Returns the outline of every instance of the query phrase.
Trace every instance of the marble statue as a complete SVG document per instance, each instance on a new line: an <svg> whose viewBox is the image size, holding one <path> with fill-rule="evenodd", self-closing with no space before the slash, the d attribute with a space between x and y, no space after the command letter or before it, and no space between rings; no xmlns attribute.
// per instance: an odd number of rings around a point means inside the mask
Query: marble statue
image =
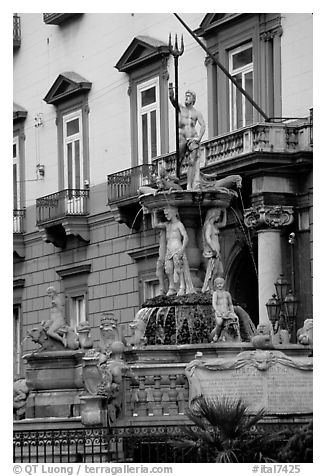
<svg viewBox="0 0 326 476"><path fill-rule="evenodd" d="M20 378L15 380L13 384L13 406L14 418L17 420L24 418L25 412L26 401L29 393L29 389L26 383L26 378Z"/></svg>
<svg viewBox="0 0 326 476"><path fill-rule="evenodd" d="M166 171L165 167L161 166L159 169L157 176L154 176L154 179L156 187L147 185L143 185L139 187L138 192L139 195L147 194L151 194L155 195L158 191L166 191L170 192L174 190L182 190L182 188L177 177L171 174Z"/></svg>
<svg viewBox="0 0 326 476"><path fill-rule="evenodd" d="M132 335L130 339L129 344L134 346L146 344L147 340L145 336L146 327L148 322L148 318L142 312L138 312L135 317L132 323L128 324L132 332ZM145 319L142 318L145 317Z"/></svg>
<svg viewBox="0 0 326 476"><path fill-rule="evenodd" d="M212 291L215 278L223 276L223 266L220 254L219 229L226 225L226 217L227 219L226 209L213 208L208 210L203 227L203 257L207 260L206 273L202 289L202 292Z"/></svg>
<svg viewBox="0 0 326 476"><path fill-rule="evenodd" d="M191 281L189 267L186 256L185 251L188 241L188 235L186 229L179 219L178 215L178 211L176 207L167 207L163 209L166 220L165 222L158 222L157 211L153 211L152 220L153 227L165 230L166 236L165 270L169 283L169 287L167 295L177 294L178 296L195 292ZM176 283L179 283L179 288L178 293L176 290Z"/></svg>
<svg viewBox="0 0 326 476"><path fill-rule="evenodd" d="M120 340L117 325L117 319L113 313L108 313L106 312L102 314L100 325L100 342L101 340L100 347L102 352L111 352L111 347L113 342Z"/></svg>
<svg viewBox="0 0 326 476"><path fill-rule="evenodd" d="M82 349L88 349L92 348L93 344L93 340L90 336L91 327L89 323L86 321L81 321L77 327L77 331L80 347Z"/></svg>
<svg viewBox="0 0 326 476"><path fill-rule="evenodd" d="M257 333L251 339L252 344L255 349L269 349L274 347L273 345L272 338L272 334L270 325L262 323L257 326Z"/></svg>
<svg viewBox="0 0 326 476"><path fill-rule="evenodd" d="M300 328L297 332L297 340L299 344L306 345L313 345L313 319L306 319L302 328Z"/></svg>
<svg viewBox="0 0 326 476"><path fill-rule="evenodd" d="M65 348L67 345L65 334L61 335L58 332L61 327L65 325L64 310L61 300L57 292L54 287L51 286L47 288L47 293L51 300L50 320L46 321L43 326L48 336L62 343Z"/></svg>
<svg viewBox="0 0 326 476"><path fill-rule="evenodd" d="M216 325L211 333L210 338L215 342L219 340L225 341L241 342L240 334L239 321L234 309L231 296L229 292L224 290L224 279L221 277L217 277L214 282L214 291L212 297L212 304L215 314Z"/></svg>
<svg viewBox="0 0 326 476"><path fill-rule="evenodd" d="M54 287L50 286L47 290L47 293L51 300L50 320L42 321L39 326L28 331L27 336L32 339L33 342L38 343L41 347L41 351L74 350L79 349L79 340L77 335L71 327L66 324L64 316L64 308L57 292Z"/></svg>
<svg viewBox="0 0 326 476"><path fill-rule="evenodd" d="M185 105L177 104L175 98L174 89L171 83L169 85L169 98L173 106L179 110L179 142L180 160L186 157L188 161L187 180L187 190L191 190L196 189L199 181L200 151L200 142L205 132L206 128L205 122L201 113L193 107L196 101L196 95L194 91L188 90L185 94ZM196 127L197 121L200 126L200 130L198 134Z"/></svg>
<svg viewBox="0 0 326 476"><path fill-rule="evenodd" d="M156 275L159 281L159 295L164 295L165 293L165 280L166 276L165 271L165 267L166 245L166 230L161 228L160 232L159 245L159 255L156 266ZM153 217L153 213L151 216Z"/></svg>

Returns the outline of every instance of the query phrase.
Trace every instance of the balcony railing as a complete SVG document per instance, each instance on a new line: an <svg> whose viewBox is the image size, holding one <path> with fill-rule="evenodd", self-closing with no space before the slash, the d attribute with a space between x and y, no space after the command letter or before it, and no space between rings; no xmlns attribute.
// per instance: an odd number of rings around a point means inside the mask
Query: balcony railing
<svg viewBox="0 0 326 476"><path fill-rule="evenodd" d="M14 209L13 212L13 233L16 234L20 234L24 232L24 225L25 209Z"/></svg>
<svg viewBox="0 0 326 476"><path fill-rule="evenodd" d="M139 187L145 185L153 186L155 182L154 176L157 174L158 166L157 164L146 164L118 172L114 174L108 175L108 193L109 201L114 200L121 200L136 196L137 196Z"/></svg>
<svg viewBox="0 0 326 476"><path fill-rule="evenodd" d="M74 16L79 15L81 14L79 13L43 13L43 19L44 23L49 24L55 25L59 25L66 21L68 19Z"/></svg>
<svg viewBox="0 0 326 476"><path fill-rule="evenodd" d="M13 48L15 49L20 47L21 43L21 26L20 17L16 14L14 14L13 17Z"/></svg>
<svg viewBox="0 0 326 476"><path fill-rule="evenodd" d="M89 190L67 189L36 199L37 225L54 220L66 217L67 216L84 216L88 214L88 206Z"/></svg>
<svg viewBox="0 0 326 476"><path fill-rule="evenodd" d="M256 124L218 136L201 143L201 167L205 168L225 160L231 160L242 155L257 152L293 153L305 150L312 150L312 120L308 120L298 125L293 125L281 123L270 123ZM175 173L176 167L176 153L172 152L153 160L153 165L143 165L112 174L108 176L108 202L112 203L137 196L137 191L141 185L150 185L154 183L151 174L156 174L160 166L164 166L168 173ZM187 165L184 160L181 169L181 178L186 171Z"/></svg>

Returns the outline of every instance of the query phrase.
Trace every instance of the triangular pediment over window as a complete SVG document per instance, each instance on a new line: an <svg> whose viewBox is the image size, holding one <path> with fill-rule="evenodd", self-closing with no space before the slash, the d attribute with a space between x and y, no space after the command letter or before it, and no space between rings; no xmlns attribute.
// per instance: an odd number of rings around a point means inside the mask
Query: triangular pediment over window
<svg viewBox="0 0 326 476"><path fill-rule="evenodd" d="M160 57L169 55L168 45L161 41L147 36L136 36L133 40L128 47L115 66L120 72L128 72L134 69L139 67L146 62L156 59Z"/></svg>
<svg viewBox="0 0 326 476"><path fill-rule="evenodd" d="M77 94L81 94L86 91L90 90L92 83L80 75L74 72L65 72L60 74L44 98L44 101L49 104L56 104L63 100L67 100L68 98Z"/></svg>
<svg viewBox="0 0 326 476"><path fill-rule="evenodd" d="M22 107L16 103L14 101L13 106L13 121L24 121L27 115L27 111Z"/></svg>
<svg viewBox="0 0 326 476"><path fill-rule="evenodd" d="M237 13L209 13L206 14L199 27L195 32L199 36L205 36L205 34L217 27L223 24L231 21L243 14Z"/></svg>

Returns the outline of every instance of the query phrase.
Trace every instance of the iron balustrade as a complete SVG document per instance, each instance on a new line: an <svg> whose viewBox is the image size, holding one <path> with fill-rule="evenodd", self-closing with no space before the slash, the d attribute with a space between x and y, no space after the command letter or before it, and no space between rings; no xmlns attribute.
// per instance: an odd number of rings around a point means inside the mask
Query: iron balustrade
<svg viewBox="0 0 326 476"><path fill-rule="evenodd" d="M104 462L108 461L108 428L82 428L72 429L58 429L38 430L24 430L14 431L13 440L13 461L16 463L53 463Z"/></svg>
<svg viewBox="0 0 326 476"><path fill-rule="evenodd" d="M129 169L123 170L117 173L112 174L107 177L109 203L113 201L126 199L137 196L139 187L143 185L151 186L155 185L155 178L157 174L158 168L157 164L144 164Z"/></svg>
<svg viewBox="0 0 326 476"><path fill-rule="evenodd" d="M14 430L13 441L13 463L102 463L106 462L131 463L164 463L209 462L209 454L203 454L199 457L199 452L180 449L173 446L173 440L180 440L184 438L181 425L170 425L148 426L113 427L99 428L87 427L63 429L31 430Z"/></svg>
<svg viewBox="0 0 326 476"><path fill-rule="evenodd" d="M13 233L15 234L19 234L24 232L24 225L25 209L14 209L13 212Z"/></svg>
<svg viewBox="0 0 326 476"><path fill-rule="evenodd" d="M37 225L50 221L66 217L67 216L84 216L88 214L88 208L89 190L71 189L67 189L36 199Z"/></svg>
<svg viewBox="0 0 326 476"><path fill-rule="evenodd" d="M201 168L209 167L223 160L231 160L244 154L255 152L275 152L290 153L312 149L312 121L311 117L299 124L281 123L263 123L250 125L235 131L226 133L202 142L200 147L201 155ZM138 188L142 185L155 185L155 181L150 176L156 174L161 167L165 168L168 173L175 175L176 171L176 153L172 152L154 159L152 164L136 166L107 176L108 186L108 204L121 201L128 198L136 197ZM187 170L187 159L184 158L181 165L180 176L182 184Z"/></svg>
<svg viewBox="0 0 326 476"><path fill-rule="evenodd" d="M16 48L20 47L21 43L21 24L20 17L16 14L14 14L13 17L13 47Z"/></svg>

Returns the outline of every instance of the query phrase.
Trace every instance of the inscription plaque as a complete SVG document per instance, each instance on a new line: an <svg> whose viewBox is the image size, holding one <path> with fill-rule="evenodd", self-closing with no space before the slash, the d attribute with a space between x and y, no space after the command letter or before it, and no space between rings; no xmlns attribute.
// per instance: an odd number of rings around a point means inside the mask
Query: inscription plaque
<svg viewBox="0 0 326 476"><path fill-rule="evenodd" d="M209 397L227 397L231 399L242 398L245 403L254 411L264 408L266 414L299 414L312 413L312 363L310 358L297 360L288 358L283 352L258 351L248 351L240 353L234 360L225 359L195 360L189 363L186 369L186 374L189 382L190 402L195 396L202 395Z"/></svg>

